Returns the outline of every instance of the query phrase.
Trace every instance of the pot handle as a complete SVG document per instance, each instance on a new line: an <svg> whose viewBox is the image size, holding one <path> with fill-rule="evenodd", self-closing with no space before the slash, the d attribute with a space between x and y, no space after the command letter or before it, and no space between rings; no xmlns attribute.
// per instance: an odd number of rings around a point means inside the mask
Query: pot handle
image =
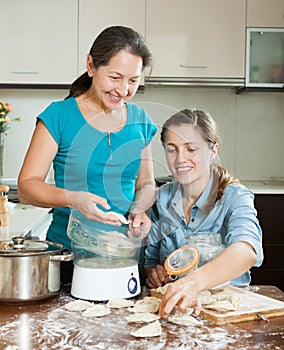
<svg viewBox="0 0 284 350"><path fill-rule="evenodd" d="M50 258L51 261L69 261L73 260L74 256L73 252L66 251L65 253L64 251L62 255L51 255Z"/></svg>

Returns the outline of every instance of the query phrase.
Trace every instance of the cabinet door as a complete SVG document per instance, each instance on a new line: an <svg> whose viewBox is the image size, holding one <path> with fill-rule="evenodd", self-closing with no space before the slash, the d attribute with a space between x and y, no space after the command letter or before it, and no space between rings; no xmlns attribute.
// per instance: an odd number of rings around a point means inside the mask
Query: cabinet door
<svg viewBox="0 0 284 350"><path fill-rule="evenodd" d="M145 36L145 0L110 0L106 2L102 2L101 0L80 0L79 3L79 68L80 74L86 71L86 59L94 40L101 31L107 27L113 25L122 25L130 27L136 30Z"/></svg>
<svg viewBox="0 0 284 350"><path fill-rule="evenodd" d="M146 39L153 51L155 61L151 77L191 77L230 78L244 78L245 36L245 0L175 0L147 0L146 13Z"/></svg>
<svg viewBox="0 0 284 350"><path fill-rule="evenodd" d="M0 83L16 83L21 84L25 83L40 84L70 84L77 75L77 0L31 0L27 1L17 0L5 1L5 5L1 7L0 34L1 49L0 62Z"/></svg>
<svg viewBox="0 0 284 350"><path fill-rule="evenodd" d="M283 28L284 26L284 0L247 0L247 27L262 27Z"/></svg>

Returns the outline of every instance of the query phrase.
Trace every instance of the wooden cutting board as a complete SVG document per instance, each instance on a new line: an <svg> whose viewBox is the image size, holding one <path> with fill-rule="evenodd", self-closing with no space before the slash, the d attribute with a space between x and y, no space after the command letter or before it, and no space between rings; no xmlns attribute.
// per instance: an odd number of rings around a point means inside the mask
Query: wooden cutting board
<svg viewBox="0 0 284 350"><path fill-rule="evenodd" d="M203 306L200 316L218 325L230 323L235 323L245 321L260 319L258 314L262 315L266 318L274 317L284 315L284 302L252 292L248 291L244 289L232 286L226 286L222 291L222 293L226 292L227 293L240 298L240 302L237 310L235 311L220 312L212 310L207 309ZM214 293L218 295L218 292Z"/></svg>

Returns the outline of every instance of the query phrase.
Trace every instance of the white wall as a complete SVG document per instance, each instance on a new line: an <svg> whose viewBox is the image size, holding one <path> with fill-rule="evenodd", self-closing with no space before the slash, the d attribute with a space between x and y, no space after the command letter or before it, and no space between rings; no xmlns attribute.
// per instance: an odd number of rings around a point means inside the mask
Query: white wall
<svg viewBox="0 0 284 350"><path fill-rule="evenodd" d="M234 175L243 180L267 180L274 176L284 178L284 94L279 92L253 92L237 95L234 88L207 88L185 87L146 87L145 92L136 95L133 101L143 107L152 117L159 127L163 124L164 120L177 110L191 106L208 110L217 121L221 138L221 147L220 154L222 163L232 171ZM24 119L20 122L12 124L5 141L4 160L4 177L13 178L17 177L35 125L36 115L41 111L52 101L64 98L68 92L64 90L0 90L0 100L11 103L13 110L10 114L11 117L19 115ZM168 174L158 134L153 143L153 156L156 176L162 176Z"/></svg>

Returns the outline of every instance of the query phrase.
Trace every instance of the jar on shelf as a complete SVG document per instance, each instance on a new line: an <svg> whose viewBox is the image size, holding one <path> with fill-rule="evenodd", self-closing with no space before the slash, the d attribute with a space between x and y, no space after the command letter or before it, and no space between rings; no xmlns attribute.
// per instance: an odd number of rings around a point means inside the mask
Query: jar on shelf
<svg viewBox="0 0 284 350"><path fill-rule="evenodd" d="M220 233L203 232L201 233L192 233L187 236L187 244L194 247L198 250L200 255L200 259L198 265L200 267L216 257L225 249L225 245L222 242L222 238Z"/></svg>

